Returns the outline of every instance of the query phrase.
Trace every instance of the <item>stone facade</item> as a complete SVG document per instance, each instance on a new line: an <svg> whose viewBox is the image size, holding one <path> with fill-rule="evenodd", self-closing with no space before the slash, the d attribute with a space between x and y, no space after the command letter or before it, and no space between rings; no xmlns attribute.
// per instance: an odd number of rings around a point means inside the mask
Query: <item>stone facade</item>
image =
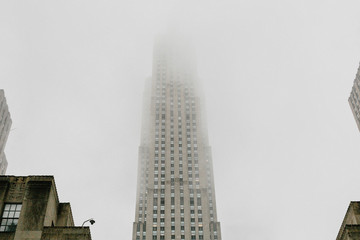
<svg viewBox="0 0 360 240"><path fill-rule="evenodd" d="M90 231L88 227L75 227L70 205L69 203L60 203L58 197L54 179L52 176L29 176L25 177L9 176L0 176L0 210L2 210L0 226L0 240L11 240L70 240L74 239L85 240L91 240Z"/></svg>
<svg viewBox="0 0 360 240"><path fill-rule="evenodd" d="M4 93L4 92L1 88L0 91L0 175L4 175L6 173L7 165L8 165L4 151L4 150L9 133L12 122L8 108L8 107Z"/></svg>
<svg viewBox="0 0 360 240"><path fill-rule="evenodd" d="M43 230L41 240L86 240L91 239L90 232L88 227L44 227Z"/></svg>
<svg viewBox="0 0 360 240"><path fill-rule="evenodd" d="M141 140L139 151L137 197L135 219L133 226L133 240L168 240L172 239L201 240L221 240L220 224L217 219L214 182L211 149L208 142L206 125L203 116L203 107L200 97L193 51L179 39L166 36L158 39L154 49L153 64L153 76L147 80L144 95L144 104Z"/></svg>
<svg viewBox="0 0 360 240"><path fill-rule="evenodd" d="M338 234L336 240L360 240L360 202L351 202L349 206L341 226Z"/></svg>

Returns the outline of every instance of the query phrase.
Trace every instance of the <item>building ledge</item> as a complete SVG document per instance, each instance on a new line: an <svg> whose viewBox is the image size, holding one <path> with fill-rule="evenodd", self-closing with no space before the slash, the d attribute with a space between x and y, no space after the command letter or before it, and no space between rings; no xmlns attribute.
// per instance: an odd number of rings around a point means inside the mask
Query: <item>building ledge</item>
<svg viewBox="0 0 360 240"><path fill-rule="evenodd" d="M90 240L91 240L90 228L88 227L44 227L43 230L41 239L52 240L57 240L59 236L66 236L66 239Z"/></svg>

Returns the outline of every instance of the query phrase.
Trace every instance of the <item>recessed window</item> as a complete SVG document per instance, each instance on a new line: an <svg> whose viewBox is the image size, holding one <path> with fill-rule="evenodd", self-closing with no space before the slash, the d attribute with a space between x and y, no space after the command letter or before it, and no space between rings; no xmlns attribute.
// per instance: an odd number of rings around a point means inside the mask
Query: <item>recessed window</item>
<svg viewBox="0 0 360 240"><path fill-rule="evenodd" d="M22 206L22 204L5 204L4 210L2 216L0 226L0 232L12 232L16 230L16 226L17 226L21 210Z"/></svg>

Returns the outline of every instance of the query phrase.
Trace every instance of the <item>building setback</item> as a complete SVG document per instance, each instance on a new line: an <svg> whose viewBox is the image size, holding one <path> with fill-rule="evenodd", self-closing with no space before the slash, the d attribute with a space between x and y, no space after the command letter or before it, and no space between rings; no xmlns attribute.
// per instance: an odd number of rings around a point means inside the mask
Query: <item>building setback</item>
<svg viewBox="0 0 360 240"><path fill-rule="evenodd" d="M199 96L196 69L192 50L177 38L167 36L158 39L155 44L153 55L152 77L148 79L144 94L144 104L141 143L139 149L137 194L135 220L133 224L133 240L162 240L179 239L193 240L197 239L216 240L221 239L220 224L217 217L211 150L208 141L206 128L202 113L202 103Z"/></svg>
<svg viewBox="0 0 360 240"><path fill-rule="evenodd" d="M8 165L6 157L4 150L9 133L12 122L8 108L8 107L4 93L4 92L1 88L0 91L0 175L4 175L6 173L7 165Z"/></svg>
<svg viewBox="0 0 360 240"><path fill-rule="evenodd" d="M356 201L352 201L349 206L341 226L337 236L336 240L360 240L360 202Z"/></svg>
<svg viewBox="0 0 360 240"><path fill-rule="evenodd" d="M70 205L69 203L60 203L58 197L53 176L30 176L26 177L10 176L0 176L0 208L1 212L0 231L0 240L54 240L91 240L89 227L75 227Z"/></svg>

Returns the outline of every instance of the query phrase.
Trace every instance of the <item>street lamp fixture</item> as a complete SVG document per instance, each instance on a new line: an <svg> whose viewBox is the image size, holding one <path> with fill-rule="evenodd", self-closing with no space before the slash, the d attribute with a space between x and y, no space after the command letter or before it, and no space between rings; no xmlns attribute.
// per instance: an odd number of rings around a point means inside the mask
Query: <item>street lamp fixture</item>
<svg viewBox="0 0 360 240"><path fill-rule="evenodd" d="M96 222L95 221L92 217L91 219L89 219L83 222L82 226L80 227L83 227L86 222L90 222L91 226L92 225Z"/></svg>

